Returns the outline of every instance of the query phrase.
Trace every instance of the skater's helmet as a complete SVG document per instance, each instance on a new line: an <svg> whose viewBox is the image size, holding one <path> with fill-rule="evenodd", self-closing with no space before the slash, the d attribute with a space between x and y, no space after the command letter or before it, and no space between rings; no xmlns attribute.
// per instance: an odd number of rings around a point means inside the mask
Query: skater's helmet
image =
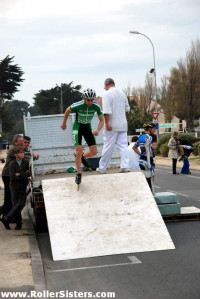
<svg viewBox="0 0 200 299"><path fill-rule="evenodd" d="M96 98L96 92L92 89L88 88L87 90L84 90L83 95L84 100L85 99L92 100Z"/></svg>
<svg viewBox="0 0 200 299"><path fill-rule="evenodd" d="M144 123L143 128L146 129L151 128L155 128L156 126L156 124L152 122L146 122L148 123Z"/></svg>

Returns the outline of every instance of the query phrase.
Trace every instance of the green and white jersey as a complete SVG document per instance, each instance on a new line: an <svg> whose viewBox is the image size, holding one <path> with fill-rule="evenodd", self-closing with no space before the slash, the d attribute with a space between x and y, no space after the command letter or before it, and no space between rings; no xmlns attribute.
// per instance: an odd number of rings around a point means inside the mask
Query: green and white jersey
<svg viewBox="0 0 200 299"><path fill-rule="evenodd" d="M84 100L81 100L81 101L74 103L70 106L70 111L76 113L76 121L79 123L86 124L91 123L93 117L95 113L96 111L98 115L99 116L103 115L103 113L100 105L95 101L92 102L94 103L90 106L87 106L87 105Z"/></svg>

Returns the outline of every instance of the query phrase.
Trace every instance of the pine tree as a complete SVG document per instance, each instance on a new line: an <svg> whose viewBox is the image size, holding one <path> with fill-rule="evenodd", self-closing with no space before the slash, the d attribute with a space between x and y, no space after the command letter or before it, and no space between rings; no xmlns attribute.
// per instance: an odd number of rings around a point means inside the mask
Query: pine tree
<svg viewBox="0 0 200 299"><path fill-rule="evenodd" d="M7 57L0 61L0 131L2 131L2 107L4 103L5 100L11 100L13 97L14 93L18 91L18 88L23 80L24 80L22 77L24 73L21 69L17 64L12 64L13 60L14 57L9 57L9 54Z"/></svg>

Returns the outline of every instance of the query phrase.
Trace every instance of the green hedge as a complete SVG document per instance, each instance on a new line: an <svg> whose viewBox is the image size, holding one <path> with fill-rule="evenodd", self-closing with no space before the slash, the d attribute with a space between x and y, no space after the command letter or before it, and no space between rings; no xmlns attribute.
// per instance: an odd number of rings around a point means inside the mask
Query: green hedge
<svg viewBox="0 0 200 299"><path fill-rule="evenodd" d="M193 143L194 150L193 151L193 155L195 156L199 156L200 154L200 141Z"/></svg>
<svg viewBox="0 0 200 299"><path fill-rule="evenodd" d="M160 155L161 153L160 154L160 149L161 145L165 144L166 142L167 144L171 136L171 133L168 134L165 134L161 136L158 140L155 152L156 155Z"/></svg>
<svg viewBox="0 0 200 299"><path fill-rule="evenodd" d="M156 155L162 155L161 150L161 146L165 144L168 144L170 138L172 133L166 134L162 135L159 139L157 143L157 146L155 152ZM197 142L200 142L200 138L197 138L188 134L182 133L180 133L178 137L181 139L182 138L186 139L188 141L193 144ZM165 152L166 155L166 150L163 148L162 147L162 152ZM198 153L197 155L199 155Z"/></svg>
<svg viewBox="0 0 200 299"><path fill-rule="evenodd" d="M160 146L160 152L161 156L166 157L168 157L168 153L169 149L168 146L168 142L165 143Z"/></svg>

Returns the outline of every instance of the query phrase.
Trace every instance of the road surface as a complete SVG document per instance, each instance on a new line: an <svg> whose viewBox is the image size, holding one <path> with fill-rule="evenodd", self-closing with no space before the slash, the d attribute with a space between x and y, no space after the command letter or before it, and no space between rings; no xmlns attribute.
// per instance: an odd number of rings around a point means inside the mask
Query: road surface
<svg viewBox="0 0 200 299"><path fill-rule="evenodd" d="M106 298L129 299L200 299L200 285L199 281L200 273L200 221L187 221L185 222L167 223L167 228L176 247L176 250L171 250L109 256L72 260L54 262L52 259L49 237L48 233L38 233L37 236L42 257L47 285L48 290L54 292L60 292L61 295L65 293L72 296L71 298ZM195 171L190 175L171 175L171 168L158 166L156 169L155 187L157 192L170 191L178 194L181 206L194 206L200 209L200 198L199 194L200 178L200 172Z"/></svg>

